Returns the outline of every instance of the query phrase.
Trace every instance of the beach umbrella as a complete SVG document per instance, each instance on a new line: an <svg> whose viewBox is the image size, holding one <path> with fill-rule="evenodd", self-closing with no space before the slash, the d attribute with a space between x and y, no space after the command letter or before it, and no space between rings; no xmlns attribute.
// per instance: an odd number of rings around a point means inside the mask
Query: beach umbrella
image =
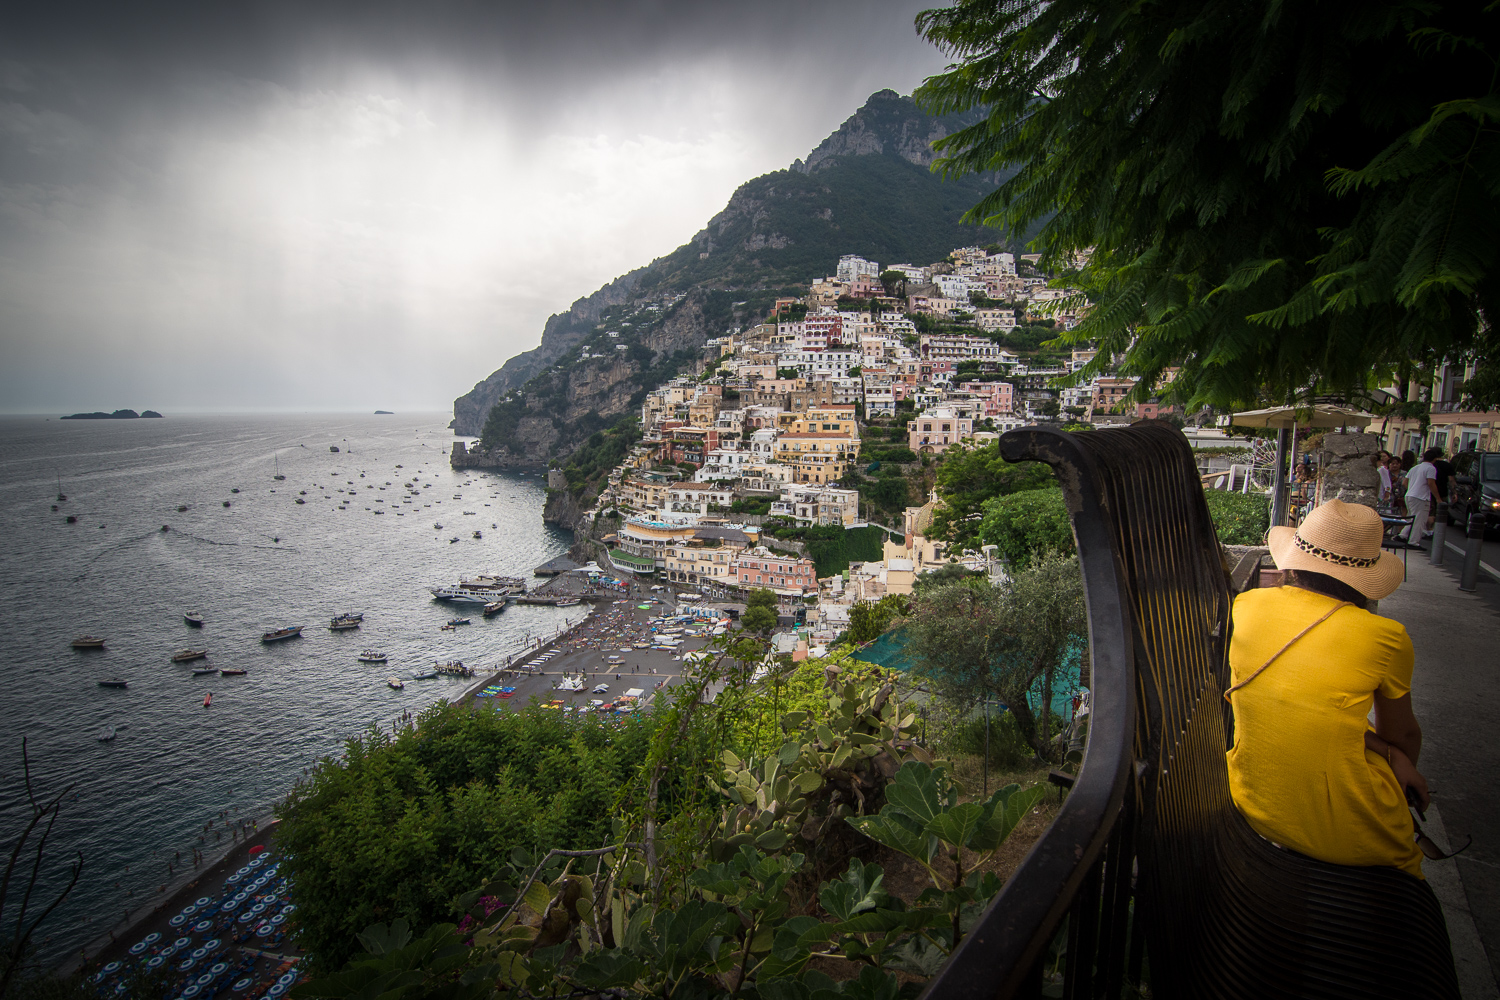
<svg viewBox="0 0 1500 1000"><path fill-rule="evenodd" d="M1272 527L1286 523L1288 495L1286 479L1287 456L1293 442L1295 430L1302 427L1315 428L1357 427L1363 428L1375 419L1373 415L1349 408L1328 404L1316 404L1302 407L1284 406L1236 412L1229 420L1231 426L1258 428L1274 428L1278 429L1275 478L1273 492L1271 521Z"/></svg>

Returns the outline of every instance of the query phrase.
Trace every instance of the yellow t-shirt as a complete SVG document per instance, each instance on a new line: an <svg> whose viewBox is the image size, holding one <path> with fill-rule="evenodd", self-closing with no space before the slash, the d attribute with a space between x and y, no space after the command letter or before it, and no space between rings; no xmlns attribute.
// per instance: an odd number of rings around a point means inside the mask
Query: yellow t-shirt
<svg viewBox="0 0 1500 1000"><path fill-rule="evenodd" d="M1232 800L1260 835L1314 858L1342 865L1399 867L1421 878L1421 852L1414 843L1412 822L1402 790L1384 757L1363 747L1375 691L1390 699L1409 694L1414 661L1413 646L1402 624L1351 606L1340 609L1285 651L1260 676L1232 695L1236 739L1227 757ZM1234 600L1230 668L1233 684L1249 676L1294 636L1337 604L1335 599L1296 587L1249 590Z"/></svg>

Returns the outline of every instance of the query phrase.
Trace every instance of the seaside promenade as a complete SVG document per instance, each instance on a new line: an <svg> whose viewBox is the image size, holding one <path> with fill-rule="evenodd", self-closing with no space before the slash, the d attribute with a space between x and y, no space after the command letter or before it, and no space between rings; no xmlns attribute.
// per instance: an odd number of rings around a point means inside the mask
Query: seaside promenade
<svg viewBox="0 0 1500 1000"><path fill-rule="evenodd" d="M1459 560L1450 552L1443 568L1429 565L1426 552L1411 551L1404 586L1380 602L1379 613L1405 625L1416 652L1412 697L1414 710L1424 732L1420 765L1433 795L1427 830L1439 843L1459 847L1472 835L1472 845L1454 860L1424 862L1424 871L1445 912L1464 1000L1495 1000L1500 997L1500 796L1500 743L1494 738L1500 705L1496 676L1500 661L1500 584L1482 573L1476 594L1466 594L1458 589Z"/></svg>

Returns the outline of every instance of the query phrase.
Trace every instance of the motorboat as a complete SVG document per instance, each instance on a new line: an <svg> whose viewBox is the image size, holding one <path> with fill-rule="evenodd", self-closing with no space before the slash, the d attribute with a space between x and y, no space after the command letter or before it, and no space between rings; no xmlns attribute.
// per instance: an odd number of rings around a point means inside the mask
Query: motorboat
<svg viewBox="0 0 1500 1000"><path fill-rule="evenodd" d="M412 677L413 680L422 680L435 679L439 677L439 673L435 670L430 670L424 673L414 674Z"/></svg>
<svg viewBox="0 0 1500 1000"><path fill-rule="evenodd" d="M363 613L342 613L334 616L336 620L350 621L355 622L362 622L364 617Z"/></svg>
<svg viewBox="0 0 1500 1000"><path fill-rule="evenodd" d="M359 662L368 663L386 663L389 657L384 652L372 650L366 650L361 652L357 658Z"/></svg>
<svg viewBox="0 0 1500 1000"><path fill-rule="evenodd" d="M291 626L264 633L261 638L262 643L268 643L280 641L300 636L304 626Z"/></svg>
<svg viewBox="0 0 1500 1000"><path fill-rule="evenodd" d="M213 695L211 691L205 694L202 706L206 708L211 707Z"/></svg>
<svg viewBox="0 0 1500 1000"><path fill-rule="evenodd" d="M247 670L242 668L226 668L219 671L222 676L244 676L247 674Z"/></svg>
<svg viewBox="0 0 1500 1000"><path fill-rule="evenodd" d="M196 611L191 611L184 614L184 619L187 625L197 627L201 627L204 623L204 619L201 613Z"/></svg>
<svg viewBox="0 0 1500 1000"><path fill-rule="evenodd" d="M393 676L386 679L389 687L395 690L400 690L404 689L404 682L398 677Z"/></svg>
<svg viewBox="0 0 1500 1000"><path fill-rule="evenodd" d="M117 728L113 725L109 725L99 732L98 740L101 742L109 742L114 740L117 735Z"/></svg>
<svg viewBox="0 0 1500 1000"><path fill-rule="evenodd" d="M118 678L111 678L98 681L98 686L109 688L124 688L128 687L128 681Z"/></svg>
<svg viewBox="0 0 1500 1000"><path fill-rule="evenodd" d="M482 539L482 530L475 530L471 536L475 539Z"/></svg>
<svg viewBox="0 0 1500 1000"><path fill-rule="evenodd" d="M72 648L79 649L103 649L105 642L103 638L87 635L75 638L71 643Z"/></svg>
<svg viewBox="0 0 1500 1000"><path fill-rule="evenodd" d="M360 628L361 623L357 621L336 618L332 619L328 627L330 631L340 631L356 629Z"/></svg>
<svg viewBox="0 0 1500 1000"><path fill-rule="evenodd" d="M471 624L471 619L467 618L455 618L448 621L448 625L453 626L466 625Z"/></svg>
<svg viewBox="0 0 1500 1000"><path fill-rule="evenodd" d="M576 597L566 597L558 600L554 605L558 607L568 607L575 606L581 603L580 599Z"/></svg>
<svg viewBox="0 0 1500 1000"><path fill-rule="evenodd" d="M177 509L178 512L186 512L188 508L187 505L183 504L178 506Z"/></svg>
<svg viewBox="0 0 1500 1000"><path fill-rule="evenodd" d="M305 499L301 497L297 497L294 502L297 504L301 505L306 503Z"/></svg>
<svg viewBox="0 0 1500 1000"><path fill-rule="evenodd" d="M336 445L329 448L330 453L336 453L334 454L340 453L340 448Z"/></svg>
<svg viewBox="0 0 1500 1000"><path fill-rule="evenodd" d="M200 659L206 658L207 654L207 649L196 649L186 648L175 651L171 657L171 662L178 663L188 662Z"/></svg>
<svg viewBox="0 0 1500 1000"><path fill-rule="evenodd" d="M494 601L484 605L483 610L483 616L489 617L504 611L507 603L503 600Z"/></svg>
<svg viewBox="0 0 1500 1000"><path fill-rule="evenodd" d="M192 671L192 676L203 676L211 674L218 673L218 668L209 667L193 668Z"/></svg>

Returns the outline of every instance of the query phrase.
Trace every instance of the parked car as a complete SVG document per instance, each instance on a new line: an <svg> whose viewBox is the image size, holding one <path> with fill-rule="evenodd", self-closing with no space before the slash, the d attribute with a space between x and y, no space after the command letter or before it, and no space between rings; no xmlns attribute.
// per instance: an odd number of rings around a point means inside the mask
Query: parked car
<svg viewBox="0 0 1500 1000"><path fill-rule="evenodd" d="M1466 524L1466 513L1470 508L1470 500L1477 501L1479 511L1484 517L1487 531L1500 529L1500 452L1462 452L1453 461L1456 480L1455 503L1450 504L1450 515L1458 524Z"/></svg>

